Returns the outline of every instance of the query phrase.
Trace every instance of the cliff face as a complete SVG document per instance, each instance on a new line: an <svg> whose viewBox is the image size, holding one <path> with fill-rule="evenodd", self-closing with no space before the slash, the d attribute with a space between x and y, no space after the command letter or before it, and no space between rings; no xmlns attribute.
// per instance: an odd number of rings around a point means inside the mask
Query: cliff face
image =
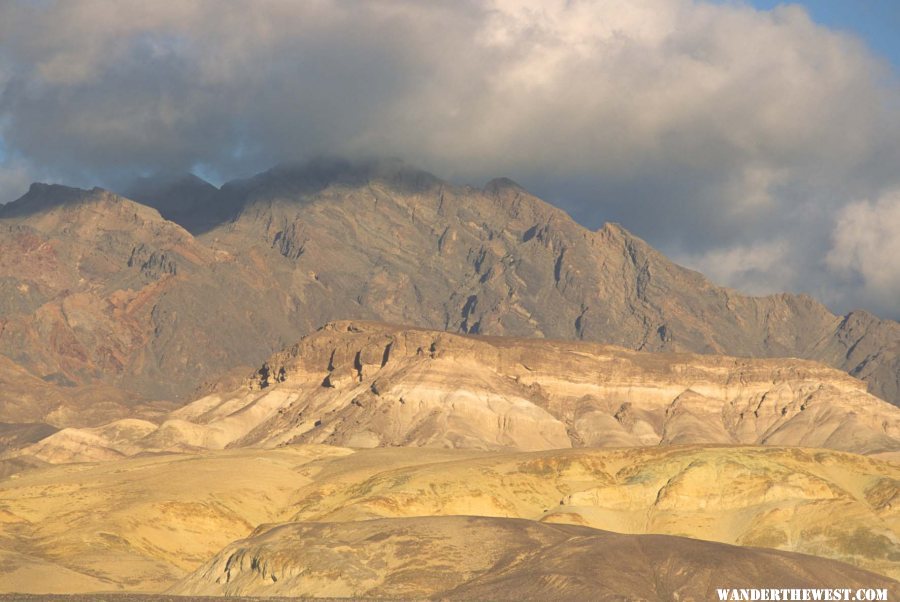
<svg viewBox="0 0 900 602"><path fill-rule="evenodd" d="M39 377L77 385L104 383L126 389L135 397L189 399L196 387L239 366L258 365L271 353L334 319L372 319L464 333L595 341L648 351L687 351L757 357L798 357L820 360L864 379L872 393L896 403L900 398L900 325L860 312L841 318L806 296L749 297L712 285L701 274L679 267L619 226L609 224L597 232L587 231L562 212L503 179L480 189L451 186L428 174L392 164L285 167L215 189L194 181L143 190L141 200L163 212L109 193L36 185L24 198L0 209L0 352ZM187 225L191 233L163 216Z"/></svg>
<svg viewBox="0 0 900 602"><path fill-rule="evenodd" d="M355 447L404 446L532 450L587 446L607 447L701 443L822 447L868 454L896 455L900 448L900 409L866 393L865 384L840 371L806 360L756 360L695 354L639 352L591 343L458 335L361 321L334 322L272 357L245 384L230 392L213 393L166 415L159 426L146 422L123 437L116 423L87 430L64 429L27 450L47 461L107 458L109 449L127 455L142 451L322 443Z"/></svg>

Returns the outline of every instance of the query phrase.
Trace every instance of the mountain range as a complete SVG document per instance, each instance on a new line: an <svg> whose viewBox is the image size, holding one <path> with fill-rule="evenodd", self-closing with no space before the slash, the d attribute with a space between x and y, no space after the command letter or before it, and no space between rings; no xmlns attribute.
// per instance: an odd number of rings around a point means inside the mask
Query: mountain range
<svg viewBox="0 0 900 602"><path fill-rule="evenodd" d="M320 596L467 599L711 599L717 587L882 588L894 597L900 590L900 324L858 310L839 317L806 295L751 296L714 285L699 273L680 267L616 223L591 231L507 179L478 188L457 186L396 161L320 161L282 167L216 187L194 176L144 178L122 193L34 183L24 197L0 208L0 560L0 594L103 593L205 596Z"/></svg>
<svg viewBox="0 0 900 602"><path fill-rule="evenodd" d="M137 405L165 401L183 404L226 375L241 375L326 322L338 319L369 319L462 333L593 341L634 349L755 357L795 357L823 362L866 382L870 393L900 404L900 324L860 311L837 317L809 296L782 294L755 298L712 284L699 273L678 266L620 226L612 223L592 232L507 179L494 180L481 189L451 185L431 175L396 162L351 163L322 161L281 167L216 188L194 176L138 184L130 193L136 200L100 189L84 190L35 183L24 197L0 208L0 353L16 366L0 365L0 379L38 378L53 389L53 402L22 412L4 397L0 421L85 426L134 412ZM86 387L109 408L95 416L65 409Z"/></svg>

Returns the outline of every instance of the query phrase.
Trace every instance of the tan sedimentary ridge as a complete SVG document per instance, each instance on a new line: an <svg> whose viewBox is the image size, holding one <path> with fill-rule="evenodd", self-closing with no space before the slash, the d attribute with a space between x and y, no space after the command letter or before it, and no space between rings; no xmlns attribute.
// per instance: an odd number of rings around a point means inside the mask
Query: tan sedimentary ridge
<svg viewBox="0 0 900 602"><path fill-rule="evenodd" d="M235 391L209 395L171 413L160 423L130 420L91 429L64 429L27 449L27 453L48 461L99 459L145 451L211 449L252 445L270 447L292 443L323 443L354 447L403 446L534 450L573 447L609 447L681 444L738 444L819 447L895 457L900 449L900 409L866 393L864 384L841 372L810 361L791 359L752 359L690 354L655 354L590 343L466 336L362 321L333 322L272 359Z"/></svg>

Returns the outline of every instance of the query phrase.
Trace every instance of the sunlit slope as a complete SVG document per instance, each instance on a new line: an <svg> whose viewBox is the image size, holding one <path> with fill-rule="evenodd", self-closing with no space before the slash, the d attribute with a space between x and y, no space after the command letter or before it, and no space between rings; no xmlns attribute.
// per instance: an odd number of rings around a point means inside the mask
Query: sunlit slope
<svg viewBox="0 0 900 602"><path fill-rule="evenodd" d="M900 466L857 455L829 451L747 447L680 447L513 452L400 448L356 451L325 446L293 446L275 450L239 449L193 456L168 455L29 470L0 481L0 548L13 566L28 567L0 575L0 591L96 591L98 580L109 590L160 591L200 566L229 543L248 536L259 524L286 522L352 523L375 518L469 515L525 519L546 524L566 523L624 533L656 533L802 552L849 562L885 575L900 577ZM43 566L55 574L55 582L35 578Z"/></svg>
<svg viewBox="0 0 900 602"><path fill-rule="evenodd" d="M839 371L814 362L794 359L753 359L718 356L640 352L594 343L468 336L370 322L348 321L331 323L285 351L271 357L258 373L235 389L208 395L163 417L158 425L149 421L123 420L90 429L63 429L28 449L26 453L51 462L110 459L150 451L184 451L321 442L357 448L400 446L523 450L685 444L741 444L816 447L895 457L900 454L900 409L865 392L865 384Z"/></svg>
<svg viewBox="0 0 900 602"><path fill-rule="evenodd" d="M283 518L297 491L313 481L296 471L312 459L351 453L337 448L309 447L260 453L220 454L206 457L172 456L143 458L93 466L81 464L28 472L0 481L0 547L13 570L0 572L0 591L25 592L160 591L233 540L247 535L258 524ZM35 577L43 572L57 576L50 581Z"/></svg>
<svg viewBox="0 0 900 602"><path fill-rule="evenodd" d="M528 518L545 522L580 524L619 532L673 534L744 545L779 548L841 559L900 577L900 467L851 454L797 449L677 447L609 450L579 450L484 456L372 473L370 468L355 469L350 459L332 464L316 479L323 485L306 488L292 520L339 522L384 517L465 514ZM371 457L394 457L402 451L368 451Z"/></svg>

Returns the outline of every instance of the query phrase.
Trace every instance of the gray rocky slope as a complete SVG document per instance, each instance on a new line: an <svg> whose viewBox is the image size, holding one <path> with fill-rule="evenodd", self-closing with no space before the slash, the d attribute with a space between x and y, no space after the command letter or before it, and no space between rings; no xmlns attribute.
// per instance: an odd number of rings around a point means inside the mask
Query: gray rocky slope
<svg viewBox="0 0 900 602"><path fill-rule="evenodd" d="M0 352L45 381L72 387L111 383L143 398L191 398L198 386L237 368L260 364L269 354L334 319L372 319L466 333L589 340L649 351L682 351L756 357L794 357L818 360L866 381L871 392L895 404L900 403L900 324L860 311L837 317L809 296L781 294L755 298L712 284L699 273L680 267L617 224L591 231L508 180L494 180L482 189L453 186L429 174L394 163L347 164L338 162L281 167L215 190L191 178L134 192L140 203L103 191L36 185L23 198L0 209ZM42 415L18 418L39 421Z"/></svg>

